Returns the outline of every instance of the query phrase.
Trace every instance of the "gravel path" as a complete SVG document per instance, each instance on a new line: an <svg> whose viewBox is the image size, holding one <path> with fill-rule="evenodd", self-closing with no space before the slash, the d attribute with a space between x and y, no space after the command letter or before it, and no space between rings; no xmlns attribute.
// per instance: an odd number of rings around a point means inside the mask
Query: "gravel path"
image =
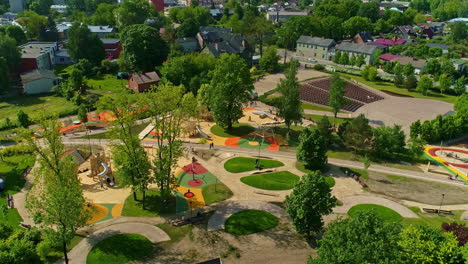
<svg viewBox="0 0 468 264"><path fill-rule="evenodd" d="M395 211L405 218L420 218L416 214L406 207L400 204L385 198L375 196L365 195L359 195L357 196L352 196L344 197L341 201L343 202L343 206L339 206L334 208L333 213L339 213L346 214L350 209L352 207L356 205L363 204L374 204L384 206L389 208Z"/></svg>
<svg viewBox="0 0 468 264"><path fill-rule="evenodd" d="M211 231L224 229L224 224L227 219L233 214L241 211L250 209L255 210L260 210L268 212L279 218L288 217L284 209L276 205L270 203L258 201L227 201L221 206L209 220L207 230Z"/></svg>
<svg viewBox="0 0 468 264"><path fill-rule="evenodd" d="M90 235L81 241L69 252L68 256L70 260L70 264L79 264L86 263L86 259L89 252L97 243L109 237L119 234L138 234L144 236L149 239L153 243L157 243L170 240L169 235L159 228L153 225L144 223L120 223L114 225L108 226L100 229L94 232Z"/></svg>

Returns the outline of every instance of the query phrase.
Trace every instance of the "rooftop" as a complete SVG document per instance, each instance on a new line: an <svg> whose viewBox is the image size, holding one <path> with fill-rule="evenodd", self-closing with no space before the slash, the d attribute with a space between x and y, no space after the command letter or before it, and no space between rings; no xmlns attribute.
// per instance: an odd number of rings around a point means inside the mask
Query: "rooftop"
<svg viewBox="0 0 468 264"><path fill-rule="evenodd" d="M380 55L380 57L379 58L386 61L391 61L401 57L400 55L395 55L393 54L388 53Z"/></svg>
<svg viewBox="0 0 468 264"><path fill-rule="evenodd" d="M389 39L380 38L374 41L376 42L374 43L381 44L389 46L405 44L404 43L407 41L403 39L397 40L395 40Z"/></svg>
<svg viewBox="0 0 468 264"><path fill-rule="evenodd" d="M432 48L432 47L436 47L440 48L444 50L445 49L449 49L450 47L449 45L434 43L426 43L426 45Z"/></svg>
<svg viewBox="0 0 468 264"><path fill-rule="evenodd" d="M328 39L316 37L305 36L301 36L297 41L297 43L302 43L309 44L326 47L330 47L331 45L336 44L334 40L332 39Z"/></svg>
<svg viewBox="0 0 468 264"><path fill-rule="evenodd" d="M336 49L339 50L350 52L361 53L371 55L378 49L376 46L371 45L359 44L347 42L342 42L336 46Z"/></svg>
<svg viewBox="0 0 468 264"><path fill-rule="evenodd" d="M103 43L104 44L116 44L120 42L120 40L115 38L102 38L100 39Z"/></svg>
<svg viewBox="0 0 468 264"><path fill-rule="evenodd" d="M55 42L29 42L18 47L21 49L21 57L24 58L36 58L46 53L52 52L53 50L57 49L57 43Z"/></svg>
<svg viewBox="0 0 468 264"><path fill-rule="evenodd" d="M30 72L25 73L20 76L23 83L23 84L28 83L35 80L47 78L45 79L57 79L57 77L52 71L48 70L35 70Z"/></svg>
<svg viewBox="0 0 468 264"><path fill-rule="evenodd" d="M131 78L138 84L151 83L160 80L160 78L157 74L156 72L146 72L148 73L136 74L132 74Z"/></svg>
<svg viewBox="0 0 468 264"><path fill-rule="evenodd" d="M422 69L425 65L427 61L423 59L419 59L411 57L403 56L394 60L398 61L401 65L411 64L414 68L418 69Z"/></svg>
<svg viewBox="0 0 468 264"><path fill-rule="evenodd" d="M307 16L308 14L308 12L304 11L277 11L279 12L273 11L271 11L267 13L269 14L267 15L272 16L276 16L277 12L280 16Z"/></svg>

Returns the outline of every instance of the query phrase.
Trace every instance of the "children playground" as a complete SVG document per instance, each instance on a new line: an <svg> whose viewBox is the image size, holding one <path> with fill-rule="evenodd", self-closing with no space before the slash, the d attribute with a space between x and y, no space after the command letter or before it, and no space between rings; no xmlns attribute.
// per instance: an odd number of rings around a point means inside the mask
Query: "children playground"
<svg viewBox="0 0 468 264"><path fill-rule="evenodd" d="M448 172L454 176L460 178L464 180L468 180L468 151L459 148L453 147L445 147L427 146L425 149L424 154L428 159L445 169Z"/></svg>

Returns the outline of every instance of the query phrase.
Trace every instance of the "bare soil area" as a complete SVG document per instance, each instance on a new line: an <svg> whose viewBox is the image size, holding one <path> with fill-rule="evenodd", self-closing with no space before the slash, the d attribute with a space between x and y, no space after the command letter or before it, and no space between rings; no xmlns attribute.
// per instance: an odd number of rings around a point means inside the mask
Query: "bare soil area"
<svg viewBox="0 0 468 264"><path fill-rule="evenodd" d="M468 203L467 188L454 186L445 184L413 179L396 176L380 174L379 173L369 172L369 178L364 180L368 186L368 190L372 192L381 194L399 199L412 201L427 204L437 205L440 201L443 193L444 195L444 204L451 205Z"/></svg>
<svg viewBox="0 0 468 264"><path fill-rule="evenodd" d="M222 231L217 231L207 232L205 225L194 225L190 231L180 240L176 242L166 242L158 244L156 249L151 256L145 259L144 263L169 263L173 264L184 263L195 263L200 261L204 261L221 256L223 263L241 264L248 263L267 263L272 264L279 263L296 263L301 264L306 263L308 255L315 256L315 252L307 243L304 238L298 235L290 224L281 223L275 228L260 233L244 236L235 236Z"/></svg>

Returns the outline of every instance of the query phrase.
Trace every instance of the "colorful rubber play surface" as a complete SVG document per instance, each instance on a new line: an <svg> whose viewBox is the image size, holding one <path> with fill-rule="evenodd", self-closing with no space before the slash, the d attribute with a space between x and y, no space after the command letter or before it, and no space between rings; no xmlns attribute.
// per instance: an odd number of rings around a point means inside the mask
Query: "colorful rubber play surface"
<svg viewBox="0 0 468 264"><path fill-rule="evenodd" d="M89 208L87 209L91 211L91 217L87 222L87 224L95 223L111 219L120 216L122 212L123 204L104 204L90 203L91 207L87 207Z"/></svg>
<svg viewBox="0 0 468 264"><path fill-rule="evenodd" d="M279 144L274 138L265 136L265 137L257 135L246 135L239 137L226 139L225 144L226 146L237 147L242 147L254 149L271 150L275 151L279 151Z"/></svg>
<svg viewBox="0 0 468 264"><path fill-rule="evenodd" d="M212 174L198 162L194 162L184 166L176 172L177 181L179 185L176 189L177 193L177 203L176 212L178 213L186 211L191 208L193 209L198 208L205 206L205 202L202 191L204 187L213 184L217 183L217 178Z"/></svg>
<svg viewBox="0 0 468 264"><path fill-rule="evenodd" d="M425 148L425 156L427 157L441 166L451 173L464 179L464 180L468 180L468 151L460 149L454 148L445 148L429 146Z"/></svg>

